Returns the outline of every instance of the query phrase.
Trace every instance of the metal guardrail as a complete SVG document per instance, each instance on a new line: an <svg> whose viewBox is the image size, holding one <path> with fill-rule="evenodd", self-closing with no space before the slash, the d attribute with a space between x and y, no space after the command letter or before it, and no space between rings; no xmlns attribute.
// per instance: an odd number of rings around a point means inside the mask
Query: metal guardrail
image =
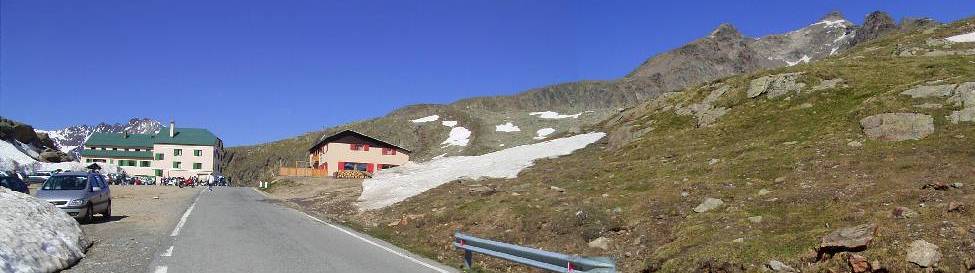
<svg viewBox="0 0 975 273"><path fill-rule="evenodd" d="M501 242L493 241L464 234L458 231L454 236L453 246L464 250L465 268L470 269L472 264L472 253L474 252L545 270L558 272L616 273L615 261L609 257L584 257L547 251Z"/></svg>

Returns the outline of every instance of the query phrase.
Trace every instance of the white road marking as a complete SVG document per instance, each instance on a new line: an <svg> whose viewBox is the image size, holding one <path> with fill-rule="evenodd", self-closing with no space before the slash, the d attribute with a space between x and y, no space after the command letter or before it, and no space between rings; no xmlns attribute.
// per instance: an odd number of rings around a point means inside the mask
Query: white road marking
<svg viewBox="0 0 975 273"><path fill-rule="evenodd" d="M154 273L167 273L168 269L168 267L166 266L157 266L154 271Z"/></svg>
<svg viewBox="0 0 975 273"><path fill-rule="evenodd" d="M160 256L165 257L171 257L172 255L173 249L174 251L174 246L171 246Z"/></svg>
<svg viewBox="0 0 975 273"><path fill-rule="evenodd" d="M324 221L304 212L301 212L306 216L318 222L338 230L360 240L365 242L401 257L402 257L415 263L442 273L450 273L443 269L429 264L399 252L358 235L345 229L340 227Z"/></svg>
<svg viewBox="0 0 975 273"><path fill-rule="evenodd" d="M266 193L257 189L258 188L251 188L255 191L263 195L265 198L269 198L269 195Z"/></svg>
<svg viewBox="0 0 975 273"><path fill-rule="evenodd" d="M191 213L198 201L202 194L199 194L193 203L186 211L182 216L180 220L172 232L170 236L173 237L177 236L180 230L186 222L187 219Z"/></svg>

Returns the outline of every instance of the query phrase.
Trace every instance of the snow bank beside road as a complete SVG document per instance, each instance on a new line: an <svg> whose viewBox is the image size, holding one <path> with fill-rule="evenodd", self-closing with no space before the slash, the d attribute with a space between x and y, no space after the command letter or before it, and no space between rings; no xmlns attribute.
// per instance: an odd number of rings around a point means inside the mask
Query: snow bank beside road
<svg viewBox="0 0 975 273"><path fill-rule="evenodd" d="M0 268L0 272L15 272L19 273L36 272L54 272L66 268L85 256L84 250L88 245L77 222L64 212L50 204L30 196L0 188L0 223Z"/></svg>
<svg viewBox="0 0 975 273"><path fill-rule="evenodd" d="M599 140L604 137L606 133L597 132L550 140L534 144L518 146L495 152L478 156L467 156L445 157L421 163L409 163L399 167L381 171L374 177L363 182L363 191L358 200L358 205L361 210L370 210L383 208L404 200L448 182L464 178L474 179L483 178L515 178L521 170L532 165L535 160L542 158L550 158L569 154Z"/></svg>

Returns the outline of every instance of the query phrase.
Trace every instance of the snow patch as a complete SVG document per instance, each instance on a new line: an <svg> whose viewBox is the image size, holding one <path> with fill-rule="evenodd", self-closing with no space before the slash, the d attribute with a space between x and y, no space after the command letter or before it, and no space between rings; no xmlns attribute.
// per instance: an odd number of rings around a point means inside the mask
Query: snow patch
<svg viewBox="0 0 975 273"><path fill-rule="evenodd" d="M442 125L449 127L453 127L457 125L458 123L458 121L441 121Z"/></svg>
<svg viewBox="0 0 975 273"><path fill-rule="evenodd" d="M497 132L517 132L521 131L519 127L515 125L511 122L507 122L507 123L495 126Z"/></svg>
<svg viewBox="0 0 975 273"><path fill-rule="evenodd" d="M838 48L839 47L833 47L830 52L829 55L831 56L835 54L837 52Z"/></svg>
<svg viewBox="0 0 975 273"><path fill-rule="evenodd" d="M807 55L803 55L803 57L796 61L795 62L785 61L788 65L788 66L792 66L796 65L800 63L807 63L812 59Z"/></svg>
<svg viewBox="0 0 975 273"><path fill-rule="evenodd" d="M550 135L556 131L554 128L543 128L536 131L537 136L535 137L534 138L534 139L539 140L545 139L548 135Z"/></svg>
<svg viewBox="0 0 975 273"><path fill-rule="evenodd" d="M529 113L529 115L534 116L538 116L539 118L546 119L555 119L576 118L580 118L578 117L585 113L590 113L594 111L586 111L571 115L560 114L556 112L550 111L544 111L542 112L533 112Z"/></svg>
<svg viewBox="0 0 975 273"><path fill-rule="evenodd" d="M945 39L952 42L959 42L957 43L966 42L975 42L975 32L970 33L958 35L957 35L946 38Z"/></svg>
<svg viewBox="0 0 975 273"><path fill-rule="evenodd" d="M432 115L430 116L429 116L417 119L411 120L414 123L421 123L430 122L434 121L439 120L440 116L438 115Z"/></svg>
<svg viewBox="0 0 975 273"><path fill-rule="evenodd" d="M473 135L471 131L463 127L453 127L450 132L448 138L442 144L445 146L467 146L470 140L470 136Z"/></svg>
<svg viewBox="0 0 975 273"><path fill-rule="evenodd" d="M363 180L363 191L358 200L358 205L361 210L371 210L384 208L441 185L458 179L503 178L515 178L521 170L532 165L535 160L543 158L552 158L569 154L599 140L606 135L601 132L594 132L527 145L518 146L478 156L461 156L437 158L427 162L419 163L410 162L399 167L380 172L374 178Z"/></svg>
<svg viewBox="0 0 975 273"><path fill-rule="evenodd" d="M835 20L824 20L811 24L812 25L818 25L822 24L827 28L837 28L846 27L846 26L849 22L843 19L839 19Z"/></svg>
<svg viewBox="0 0 975 273"><path fill-rule="evenodd" d="M27 165L39 162L35 158L30 156L30 155L21 149L25 146L18 142L19 141L13 140L19 144L18 145L5 141L0 141L0 158L4 158L17 164L22 165Z"/></svg>
<svg viewBox="0 0 975 273"><path fill-rule="evenodd" d="M40 200L32 196L0 188L0 221L0 254L0 272L55 272L64 269L73 264L85 256L84 249L88 246L78 222L60 209L49 203Z"/></svg>

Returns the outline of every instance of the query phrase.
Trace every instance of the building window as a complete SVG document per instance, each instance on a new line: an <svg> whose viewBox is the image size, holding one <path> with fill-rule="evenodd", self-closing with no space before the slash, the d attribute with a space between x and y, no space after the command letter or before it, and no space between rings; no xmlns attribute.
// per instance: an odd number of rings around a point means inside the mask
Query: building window
<svg viewBox="0 0 975 273"><path fill-rule="evenodd" d="M174 149L174 156L181 156L182 154L182 149Z"/></svg>
<svg viewBox="0 0 975 273"><path fill-rule="evenodd" d="M193 169L200 170L198 169L202 169L202 163L193 163Z"/></svg>
<svg viewBox="0 0 975 273"><path fill-rule="evenodd" d="M140 161L140 167L150 167L150 161Z"/></svg>
<svg viewBox="0 0 975 273"><path fill-rule="evenodd" d="M387 169L395 167L399 166L398 165L386 164L378 164L380 165L380 169L384 170Z"/></svg>
<svg viewBox="0 0 975 273"><path fill-rule="evenodd" d="M113 151L117 151L119 149L115 148L112 148Z"/></svg>
<svg viewBox="0 0 975 273"><path fill-rule="evenodd" d="M181 162L175 161L174 161L172 165L174 169L178 169L181 168Z"/></svg>
<svg viewBox="0 0 975 273"><path fill-rule="evenodd" d="M202 150L195 150L193 151L194 155L195 156L202 156L203 152Z"/></svg>
<svg viewBox="0 0 975 273"><path fill-rule="evenodd" d="M351 144L350 146L352 151L353 150L356 151L363 150L363 145L361 144Z"/></svg>
<svg viewBox="0 0 975 273"><path fill-rule="evenodd" d="M164 160L164 154L160 153L156 153L158 154L155 154L155 160Z"/></svg>
<svg viewBox="0 0 975 273"><path fill-rule="evenodd" d="M350 170L367 171L368 167L369 164L367 163L345 162L344 161L342 168L342 170Z"/></svg>
<svg viewBox="0 0 975 273"><path fill-rule="evenodd" d="M396 151L397 152L395 148L383 148L382 150L382 154L385 155L396 155Z"/></svg>
<svg viewBox="0 0 975 273"><path fill-rule="evenodd" d="M118 160L118 164L117 165L121 166L125 167L123 166L135 167L136 165L136 160Z"/></svg>
<svg viewBox="0 0 975 273"><path fill-rule="evenodd" d="M162 175L163 177L163 171L160 169L156 169L154 170L155 176L161 177Z"/></svg>

